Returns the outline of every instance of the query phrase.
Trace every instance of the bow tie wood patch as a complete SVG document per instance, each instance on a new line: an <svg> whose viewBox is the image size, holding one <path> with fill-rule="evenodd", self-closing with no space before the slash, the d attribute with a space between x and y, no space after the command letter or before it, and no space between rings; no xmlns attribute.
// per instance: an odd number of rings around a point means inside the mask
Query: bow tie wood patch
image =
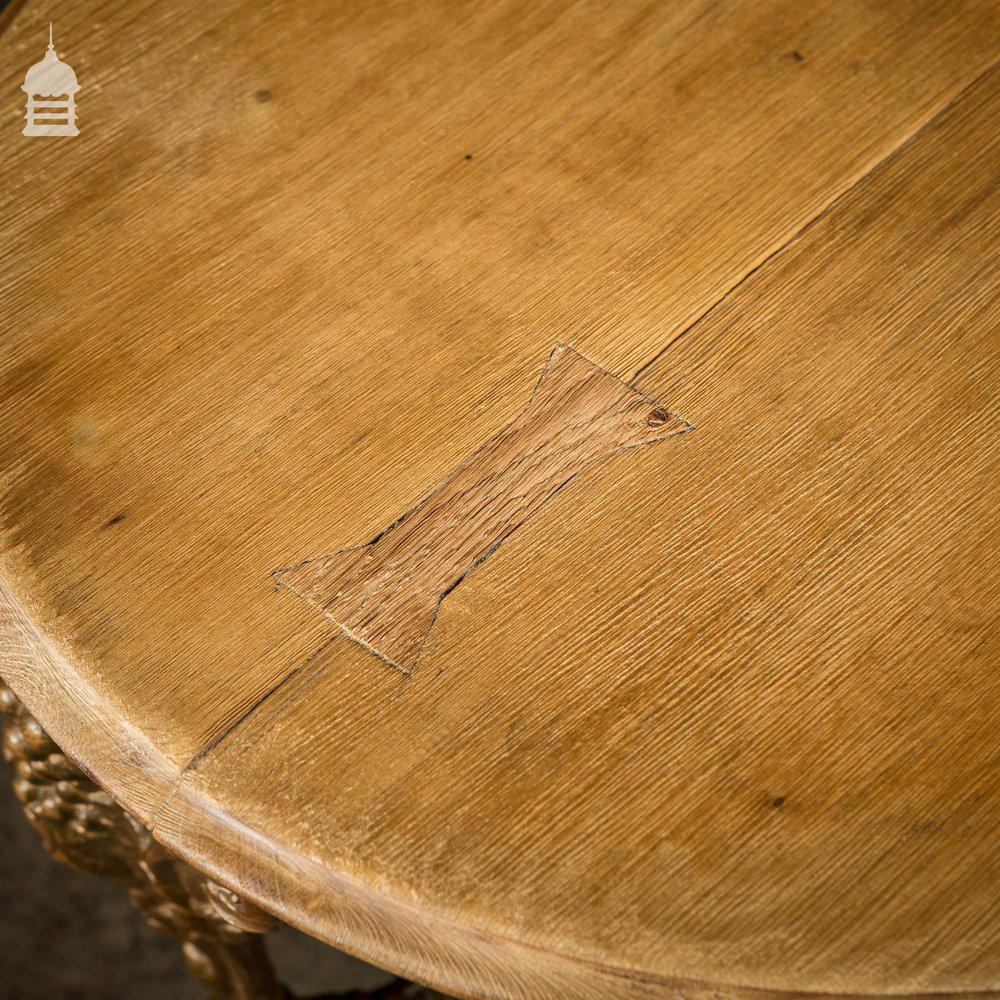
<svg viewBox="0 0 1000 1000"><path fill-rule="evenodd" d="M618 452L659 441L691 429L689 423L561 342L554 349L523 412L458 466L441 485L368 543L273 571L277 584L304 598L335 622L347 635L408 675L413 671L442 599L554 494L590 465Z"/></svg>

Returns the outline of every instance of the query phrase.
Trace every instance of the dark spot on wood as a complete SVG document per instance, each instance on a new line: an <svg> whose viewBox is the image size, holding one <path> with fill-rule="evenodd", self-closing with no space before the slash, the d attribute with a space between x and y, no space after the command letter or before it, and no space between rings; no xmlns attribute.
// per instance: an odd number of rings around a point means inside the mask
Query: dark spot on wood
<svg viewBox="0 0 1000 1000"><path fill-rule="evenodd" d="M254 97L258 103L266 103L272 101L272 94L270 90L266 89L260 89L255 92Z"/></svg>
<svg viewBox="0 0 1000 1000"><path fill-rule="evenodd" d="M103 529L107 529L115 525L120 523L126 519L127 515L127 511L121 511L103 524Z"/></svg>
<svg viewBox="0 0 1000 1000"><path fill-rule="evenodd" d="M784 806L786 799L782 796L778 796L773 799L770 804L772 809L780 809Z"/></svg>
<svg viewBox="0 0 1000 1000"><path fill-rule="evenodd" d="M471 161L473 158L473 154L469 153L467 153L463 158L467 161Z"/></svg>
<svg viewBox="0 0 1000 1000"><path fill-rule="evenodd" d="M797 50L793 50L790 54L791 58L795 61L800 63L804 61L804 57L801 52Z"/></svg>

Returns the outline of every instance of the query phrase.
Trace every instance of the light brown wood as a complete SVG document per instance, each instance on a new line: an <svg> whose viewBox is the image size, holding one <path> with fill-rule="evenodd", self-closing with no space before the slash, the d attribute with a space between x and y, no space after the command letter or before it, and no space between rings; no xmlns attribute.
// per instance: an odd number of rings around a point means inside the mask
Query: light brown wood
<svg viewBox="0 0 1000 1000"><path fill-rule="evenodd" d="M67 12L56 33L80 80L78 138L53 142L0 135L0 462L0 672L56 740L164 842L219 882L330 942L462 997L552 998L978 994L1000 990L997 586L998 139L1000 30L996 4L515 4L251 8L218 0L195 7L97 4ZM359 544L430 494L476 449L521 412L547 351L559 339L699 427L694 435L594 464L556 493L444 601L411 678L391 668L270 577L273 568ZM44 44L45 11L29 1L2 35L7 95Z"/></svg>
<svg viewBox="0 0 1000 1000"><path fill-rule="evenodd" d="M555 494L596 461L690 430L692 425L583 357L568 345L557 344L524 411L461 464L435 491L380 532L371 542L275 571L276 582L307 600L338 624L345 634L408 675L413 672L442 600Z"/></svg>

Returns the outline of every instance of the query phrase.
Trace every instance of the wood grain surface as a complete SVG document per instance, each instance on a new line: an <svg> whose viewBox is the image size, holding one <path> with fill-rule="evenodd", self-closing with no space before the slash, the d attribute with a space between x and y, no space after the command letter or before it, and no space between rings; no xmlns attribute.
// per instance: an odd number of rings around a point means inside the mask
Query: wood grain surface
<svg viewBox="0 0 1000 1000"><path fill-rule="evenodd" d="M1000 12L995 3L588 3L193 5L98 0L56 14L57 49L78 75L78 138L22 138L22 74L44 51L50 10L28 0L0 37L0 552L0 673L54 738L165 843L229 887L326 940L461 997L620 998L981 994L1000 991L1000 637L997 630L1000 160ZM447 596L410 677L382 662L269 576L273 568L359 544L428 496L525 407L545 355L559 340L699 427L695 434L588 465Z"/></svg>

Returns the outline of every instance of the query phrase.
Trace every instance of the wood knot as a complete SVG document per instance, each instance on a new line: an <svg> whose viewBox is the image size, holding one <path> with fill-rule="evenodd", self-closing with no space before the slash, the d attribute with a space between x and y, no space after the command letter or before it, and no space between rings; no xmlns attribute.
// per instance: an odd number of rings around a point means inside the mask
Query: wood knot
<svg viewBox="0 0 1000 1000"><path fill-rule="evenodd" d="M646 424L651 427L656 427L664 425L672 419L672 414L665 407L656 407L651 412L647 418Z"/></svg>

